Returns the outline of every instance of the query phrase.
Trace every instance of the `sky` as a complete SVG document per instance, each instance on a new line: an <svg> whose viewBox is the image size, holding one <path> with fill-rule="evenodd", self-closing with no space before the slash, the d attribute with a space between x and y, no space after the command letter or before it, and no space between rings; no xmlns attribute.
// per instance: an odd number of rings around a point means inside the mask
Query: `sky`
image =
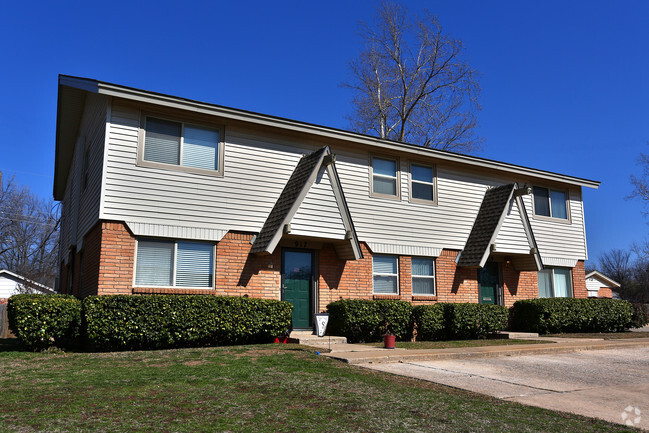
<svg viewBox="0 0 649 433"><path fill-rule="evenodd" d="M350 78L346 63L359 53L358 22L373 20L375 1L204 1L99 1L58 1L4 2L0 19L0 47L2 55L0 103L0 171L44 197L52 196L58 73L77 76L343 129L347 128L352 94L340 84ZM478 134L486 140L478 156L600 181L601 188L583 190L589 258L593 260L612 248L625 249L649 236L647 209L639 200L626 199L632 191L628 176L641 173L636 159L641 152L649 153L649 4L646 0L604 1L532 1L430 0L404 2L412 13L427 9L438 17L445 31L463 42L468 63L480 73L481 92Z"/></svg>

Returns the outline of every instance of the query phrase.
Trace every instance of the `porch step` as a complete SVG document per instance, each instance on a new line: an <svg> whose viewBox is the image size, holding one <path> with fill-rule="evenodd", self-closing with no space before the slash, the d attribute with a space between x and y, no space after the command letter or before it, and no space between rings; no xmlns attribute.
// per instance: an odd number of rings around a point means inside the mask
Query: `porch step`
<svg viewBox="0 0 649 433"><path fill-rule="evenodd" d="M523 339L538 338L540 334L529 332L520 332L502 331L493 335L493 338L498 339Z"/></svg>
<svg viewBox="0 0 649 433"><path fill-rule="evenodd" d="M299 344L320 347L327 346L335 344L346 344L347 342L346 337L338 336L329 336L319 337L311 331L292 331L288 339L288 343Z"/></svg>

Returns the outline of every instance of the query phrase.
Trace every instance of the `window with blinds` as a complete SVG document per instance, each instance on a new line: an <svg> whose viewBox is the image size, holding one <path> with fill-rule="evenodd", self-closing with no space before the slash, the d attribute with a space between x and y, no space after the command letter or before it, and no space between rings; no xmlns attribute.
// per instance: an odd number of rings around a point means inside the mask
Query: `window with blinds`
<svg viewBox="0 0 649 433"><path fill-rule="evenodd" d="M220 129L214 129L146 116L144 138L143 161L180 166L197 169L221 172L220 164L222 149L222 133Z"/></svg>
<svg viewBox="0 0 649 433"><path fill-rule="evenodd" d="M398 283L398 260L397 256L373 255L373 294L399 294Z"/></svg>
<svg viewBox="0 0 649 433"><path fill-rule="evenodd" d="M412 291L413 295L433 296L436 294L435 289L435 263L433 258L413 257L411 266L412 274Z"/></svg>
<svg viewBox="0 0 649 433"><path fill-rule="evenodd" d="M213 287L214 275L214 248L213 244L201 242L173 241L142 239L137 243L136 270L135 284L139 286L148 286L208 288Z"/></svg>

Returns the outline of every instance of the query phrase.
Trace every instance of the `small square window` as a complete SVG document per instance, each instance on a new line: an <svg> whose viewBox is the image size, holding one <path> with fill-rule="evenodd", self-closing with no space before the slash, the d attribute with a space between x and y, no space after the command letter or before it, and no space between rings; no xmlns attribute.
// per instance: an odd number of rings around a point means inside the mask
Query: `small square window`
<svg viewBox="0 0 649 433"><path fill-rule="evenodd" d="M435 183L435 178L434 169L432 166L428 166L416 164L411 164L411 197L412 199L430 202L434 202L435 198L435 193L434 189Z"/></svg>
<svg viewBox="0 0 649 433"><path fill-rule="evenodd" d="M413 295L434 296L436 292L435 289L435 262L433 258L416 257L412 257L412 291Z"/></svg>
<svg viewBox="0 0 649 433"><path fill-rule="evenodd" d="M398 197L398 165L397 160L376 157L372 157L372 193L380 195Z"/></svg>
<svg viewBox="0 0 649 433"><path fill-rule="evenodd" d="M398 294L398 260L397 256L375 255L373 258L373 290L374 294Z"/></svg>
<svg viewBox="0 0 649 433"><path fill-rule="evenodd" d="M565 191L551 189L540 187L533 187L534 205L534 215L544 216L561 219L568 219L567 204L567 195Z"/></svg>

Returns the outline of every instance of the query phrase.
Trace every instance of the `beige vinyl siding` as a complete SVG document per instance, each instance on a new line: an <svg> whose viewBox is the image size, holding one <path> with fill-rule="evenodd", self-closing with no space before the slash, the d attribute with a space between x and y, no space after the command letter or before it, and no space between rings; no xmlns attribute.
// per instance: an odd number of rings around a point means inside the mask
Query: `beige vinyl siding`
<svg viewBox="0 0 649 433"><path fill-rule="evenodd" d="M62 217L64 221L61 227L61 247L62 259L65 259L71 246L76 245L78 250L82 246L83 238L92 227L98 222L99 212L106 124L106 112L108 105L107 97L93 94L87 94L85 104L84 114L80 126L63 202ZM85 188L84 187L86 145L88 148L87 170L88 176Z"/></svg>
<svg viewBox="0 0 649 433"><path fill-rule="evenodd" d="M297 149L251 139L238 134L234 128L226 128L225 139L224 178L185 172L174 167L167 169L136 166L139 120L139 110L113 104L107 159L108 169L106 176L102 218L122 220L132 223L145 223L174 226L199 227L216 230L259 231L302 154L310 152L315 148L307 148L301 152Z"/></svg>
<svg viewBox="0 0 649 433"><path fill-rule="evenodd" d="M585 260L587 258L584 231L584 222L579 191L571 190L569 193L569 203L570 221L560 220L554 220L547 218L536 218L531 214L532 210L532 195L524 197L525 205L529 215L531 225L542 257L547 257L561 259ZM551 265L545 258L543 261L545 265ZM552 263L555 267L560 265Z"/></svg>
<svg viewBox="0 0 649 433"><path fill-rule="evenodd" d="M487 188L516 181L520 184L534 184L533 179L504 177L498 172L468 170L459 164L451 165L428 159L417 161L399 155L385 154L399 158L401 199L370 197L369 152L354 148L343 142L309 142L302 139L275 135L271 132L255 132L244 125L225 124L224 174L222 178L177 170L137 166L137 145L140 113L138 109L120 105L117 100L112 107L106 159L107 163L101 218L140 224L176 227L198 227L219 231L227 230L259 232L301 156L327 144L336 155L336 166L353 221L360 241L379 246L381 251L405 251L416 247L437 254L442 248L460 250L464 247ZM572 260L586 258L581 205L578 188L570 191L571 224L532 218L531 195L523 198L542 255ZM345 233L327 178L314 186L291 223L293 234L340 239ZM411 161L436 166L438 204L409 202L408 168ZM517 226L517 215L512 214L505 223L501 242L520 252L529 252L522 226ZM224 123L215 118L214 124Z"/></svg>
<svg viewBox="0 0 649 433"><path fill-rule="evenodd" d="M495 242L497 252L520 254L529 254L531 247L528 241L522 221L520 212L516 203L516 200L512 199L508 207L506 216L501 227Z"/></svg>
<svg viewBox="0 0 649 433"><path fill-rule="evenodd" d="M344 240L346 231L341 216L332 188L327 171L321 167L317 178L290 222L292 235L309 236L314 236L331 239Z"/></svg>

